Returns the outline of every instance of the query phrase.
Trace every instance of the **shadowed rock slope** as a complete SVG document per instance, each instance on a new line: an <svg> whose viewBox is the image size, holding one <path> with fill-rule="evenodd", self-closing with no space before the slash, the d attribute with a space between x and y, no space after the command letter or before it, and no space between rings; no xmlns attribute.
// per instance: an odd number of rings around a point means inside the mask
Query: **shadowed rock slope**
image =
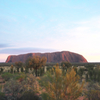
<svg viewBox="0 0 100 100"><path fill-rule="evenodd" d="M67 51L61 51L63 52L59 52L47 53L32 53L17 55L12 55L8 56L7 61L6 59L6 63L10 63L8 62L12 63L11 62L13 63L17 61L20 61L25 62L27 58L35 56L40 56L41 57L45 56L47 58L47 62L57 63L58 62L59 63L63 61L74 62L83 62L84 63L88 61L81 55L76 53L75 53Z"/></svg>

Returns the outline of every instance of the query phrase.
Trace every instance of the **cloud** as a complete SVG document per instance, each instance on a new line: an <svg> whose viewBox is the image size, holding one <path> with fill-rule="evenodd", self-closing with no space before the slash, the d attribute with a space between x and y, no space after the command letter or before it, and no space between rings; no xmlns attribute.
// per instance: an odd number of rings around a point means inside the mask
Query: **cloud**
<svg viewBox="0 0 100 100"><path fill-rule="evenodd" d="M0 44L0 48L10 47L9 46L8 44Z"/></svg>
<svg viewBox="0 0 100 100"><path fill-rule="evenodd" d="M8 49L4 49L0 50L0 53L3 54L17 54L30 53L38 53L38 52L42 53L46 52L50 52L57 51L52 49L48 49L36 48L10 48Z"/></svg>

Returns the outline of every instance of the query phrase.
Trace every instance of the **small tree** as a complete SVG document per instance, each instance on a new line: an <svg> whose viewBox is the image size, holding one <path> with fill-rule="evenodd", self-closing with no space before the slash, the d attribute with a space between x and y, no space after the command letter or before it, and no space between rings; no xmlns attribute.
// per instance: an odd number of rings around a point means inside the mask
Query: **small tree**
<svg viewBox="0 0 100 100"><path fill-rule="evenodd" d="M91 80L93 79L93 70L89 70L88 72Z"/></svg>
<svg viewBox="0 0 100 100"><path fill-rule="evenodd" d="M97 81L100 82L100 69L97 74Z"/></svg>
<svg viewBox="0 0 100 100"><path fill-rule="evenodd" d="M20 60L19 62L15 62L15 65L20 68L20 66L21 68L23 64Z"/></svg>
<svg viewBox="0 0 100 100"><path fill-rule="evenodd" d="M40 68L40 75L41 77L44 73L44 68Z"/></svg>
<svg viewBox="0 0 100 100"><path fill-rule="evenodd" d="M25 67L25 73L28 73L29 72L29 68Z"/></svg>
<svg viewBox="0 0 100 100"><path fill-rule="evenodd" d="M21 69L21 72L23 72L23 66Z"/></svg>
<svg viewBox="0 0 100 100"><path fill-rule="evenodd" d="M13 65L11 65L11 73L13 73Z"/></svg>
<svg viewBox="0 0 100 100"><path fill-rule="evenodd" d="M1 68L1 72L3 72L3 68Z"/></svg>
<svg viewBox="0 0 100 100"><path fill-rule="evenodd" d="M88 81L88 72L86 75L86 81Z"/></svg>
<svg viewBox="0 0 100 100"><path fill-rule="evenodd" d="M43 66L44 66L47 60L46 57L42 57L42 58L38 56L34 56L33 58L29 59L28 63L28 67L33 68L36 70L36 77L37 75L37 69L38 69Z"/></svg>
<svg viewBox="0 0 100 100"><path fill-rule="evenodd" d="M17 72L19 72L19 68L22 68L23 63L20 61L19 62L15 62L15 64L17 68Z"/></svg>
<svg viewBox="0 0 100 100"><path fill-rule="evenodd" d="M62 62L61 65L63 67L68 68L72 66L72 64L66 61L67 62Z"/></svg>
<svg viewBox="0 0 100 100"><path fill-rule="evenodd" d="M80 68L78 71L78 75L82 78L82 76L84 72L84 68Z"/></svg>

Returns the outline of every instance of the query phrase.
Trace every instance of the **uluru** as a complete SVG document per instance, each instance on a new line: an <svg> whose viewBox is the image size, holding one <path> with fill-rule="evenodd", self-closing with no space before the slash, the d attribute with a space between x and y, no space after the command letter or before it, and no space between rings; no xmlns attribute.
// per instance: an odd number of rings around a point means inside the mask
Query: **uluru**
<svg viewBox="0 0 100 100"><path fill-rule="evenodd" d="M25 62L29 57L38 56L43 57L43 56L47 58L47 62L49 63L53 62L51 63L59 63L63 61L67 61L71 63L74 62L78 62L85 63L88 61L81 55L73 52L65 51L61 51L63 52L59 52L45 53L32 53L24 54L16 55L12 55L8 56L8 59L7 57L6 63L14 63L20 61Z"/></svg>

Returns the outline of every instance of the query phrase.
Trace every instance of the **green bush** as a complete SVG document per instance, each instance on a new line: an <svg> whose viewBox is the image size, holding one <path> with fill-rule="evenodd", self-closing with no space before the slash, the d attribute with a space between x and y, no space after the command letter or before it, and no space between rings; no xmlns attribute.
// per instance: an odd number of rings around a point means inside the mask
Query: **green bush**
<svg viewBox="0 0 100 100"><path fill-rule="evenodd" d="M22 96L20 99L21 100L42 100L40 96L39 98L38 94L37 96L34 91L26 91Z"/></svg>
<svg viewBox="0 0 100 100"><path fill-rule="evenodd" d="M10 72L6 72L1 75L5 80L6 81L7 81L14 76L12 75L14 74L8 73Z"/></svg>
<svg viewBox="0 0 100 100"><path fill-rule="evenodd" d="M25 73L28 73L29 71L29 69L27 68L25 68Z"/></svg>
<svg viewBox="0 0 100 100"><path fill-rule="evenodd" d="M51 98L48 94L44 92L44 93L41 94L42 99L45 100L50 100Z"/></svg>
<svg viewBox="0 0 100 100"><path fill-rule="evenodd" d="M26 79L26 75L24 73L20 73L22 74L16 75L15 79L18 80L23 79L21 80Z"/></svg>
<svg viewBox="0 0 100 100"><path fill-rule="evenodd" d="M19 94L21 94L22 93L24 89L22 83L21 85L18 81L11 79L5 83L4 86L3 92L6 94L9 94L5 96L7 97L7 100L17 100L18 97L19 99Z"/></svg>
<svg viewBox="0 0 100 100"><path fill-rule="evenodd" d="M96 90L89 90L91 91L87 91L86 94L86 98L88 98L88 100L100 100L100 91Z"/></svg>
<svg viewBox="0 0 100 100"><path fill-rule="evenodd" d="M21 72L23 72L23 67L21 67Z"/></svg>
<svg viewBox="0 0 100 100"><path fill-rule="evenodd" d="M7 81L12 78L12 79L17 80L22 79L26 79L26 74L22 73L14 73L14 74L7 72L6 72L1 75L5 80L6 81Z"/></svg>
<svg viewBox="0 0 100 100"><path fill-rule="evenodd" d="M17 72L19 73L19 68L17 68Z"/></svg>
<svg viewBox="0 0 100 100"><path fill-rule="evenodd" d="M40 85L45 87L45 83L49 82L47 81L52 82L52 77L51 79L50 72L48 70L44 75L45 76L41 77L41 80L38 80Z"/></svg>
<svg viewBox="0 0 100 100"><path fill-rule="evenodd" d="M1 72L3 72L3 68L1 68Z"/></svg>
<svg viewBox="0 0 100 100"><path fill-rule="evenodd" d="M6 100L5 94L1 92L0 93L0 100Z"/></svg>
<svg viewBox="0 0 100 100"><path fill-rule="evenodd" d="M84 68L80 68L78 71L78 74L81 78L84 72Z"/></svg>

